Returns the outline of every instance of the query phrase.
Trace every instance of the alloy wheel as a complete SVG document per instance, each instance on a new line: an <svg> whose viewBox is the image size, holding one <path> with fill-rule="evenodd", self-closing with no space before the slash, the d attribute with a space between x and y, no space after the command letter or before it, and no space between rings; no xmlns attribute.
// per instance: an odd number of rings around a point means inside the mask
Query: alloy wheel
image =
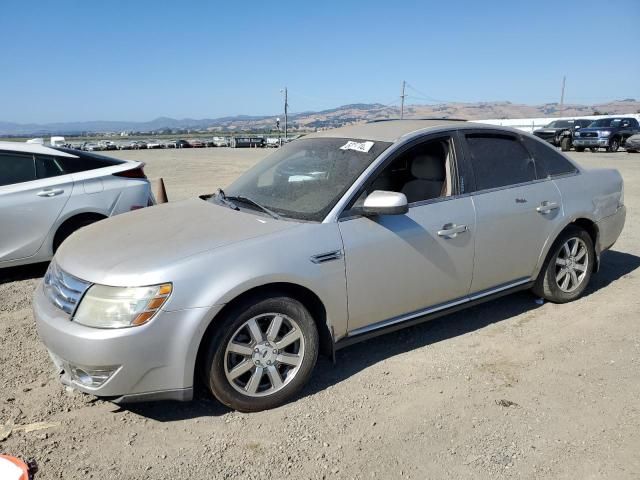
<svg viewBox="0 0 640 480"><path fill-rule="evenodd" d="M297 375L305 355L305 345L301 328L295 320L283 313L266 313L251 318L238 328L231 337L226 347L224 358L224 371L228 382L237 391L250 397L262 397L276 393L285 387Z"/></svg>
<svg viewBox="0 0 640 480"><path fill-rule="evenodd" d="M570 293L576 290L583 282L587 274L589 263L589 258L587 246L583 240L573 236L564 243L556 257L556 281L559 288L566 293Z"/></svg>

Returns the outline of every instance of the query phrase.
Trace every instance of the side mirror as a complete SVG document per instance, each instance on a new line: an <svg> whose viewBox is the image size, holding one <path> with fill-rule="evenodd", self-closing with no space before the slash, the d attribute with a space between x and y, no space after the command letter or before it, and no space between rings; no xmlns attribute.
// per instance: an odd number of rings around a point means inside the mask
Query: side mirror
<svg viewBox="0 0 640 480"><path fill-rule="evenodd" d="M403 193L387 191L377 190L367 196L362 207L362 214L366 216L391 215L401 215L408 212L408 202L406 197Z"/></svg>

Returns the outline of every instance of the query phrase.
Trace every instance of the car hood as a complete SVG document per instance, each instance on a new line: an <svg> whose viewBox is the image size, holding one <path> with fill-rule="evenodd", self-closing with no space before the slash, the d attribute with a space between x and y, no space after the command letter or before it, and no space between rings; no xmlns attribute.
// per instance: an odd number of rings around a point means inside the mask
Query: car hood
<svg viewBox="0 0 640 480"><path fill-rule="evenodd" d="M113 217L93 224L74 233L60 247L55 256L56 261L63 270L81 279L95 283L106 283L106 279L128 277L128 282L134 277L162 270L183 259L231 244L293 228L301 224L295 222L275 219L244 211L238 211L196 198L180 202L168 203Z"/></svg>

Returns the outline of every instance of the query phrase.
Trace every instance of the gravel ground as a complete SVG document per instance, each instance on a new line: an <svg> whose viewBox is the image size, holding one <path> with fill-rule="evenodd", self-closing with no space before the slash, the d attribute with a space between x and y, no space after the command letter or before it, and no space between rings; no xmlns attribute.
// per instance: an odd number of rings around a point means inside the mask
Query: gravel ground
<svg viewBox="0 0 640 480"><path fill-rule="evenodd" d="M520 293L410 329L382 337L339 351L336 366L321 358L312 380L294 402L274 410L249 415L230 411L203 395L190 403L139 404L124 408L64 388L53 374L48 356L36 334L29 301L45 269L40 265L0 271L0 451L38 462L37 479L49 479L308 478L355 479L372 478L623 479L640 478L640 226L640 154L571 154L586 166L613 166L620 169L626 181L627 225L618 243L605 257L584 298L568 305L537 304L529 293ZM119 152L124 157L146 160L149 177L164 176L171 200L213 191L264 156L264 150L206 149L202 150Z"/></svg>

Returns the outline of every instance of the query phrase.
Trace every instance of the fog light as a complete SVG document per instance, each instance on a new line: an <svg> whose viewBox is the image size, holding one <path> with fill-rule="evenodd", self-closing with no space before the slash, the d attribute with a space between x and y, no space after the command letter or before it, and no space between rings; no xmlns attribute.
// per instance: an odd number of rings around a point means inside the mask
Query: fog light
<svg viewBox="0 0 640 480"><path fill-rule="evenodd" d="M68 365L67 371L70 376L72 381L80 385L91 388L97 388L104 384L118 369L120 367L112 367L90 368L73 365Z"/></svg>

